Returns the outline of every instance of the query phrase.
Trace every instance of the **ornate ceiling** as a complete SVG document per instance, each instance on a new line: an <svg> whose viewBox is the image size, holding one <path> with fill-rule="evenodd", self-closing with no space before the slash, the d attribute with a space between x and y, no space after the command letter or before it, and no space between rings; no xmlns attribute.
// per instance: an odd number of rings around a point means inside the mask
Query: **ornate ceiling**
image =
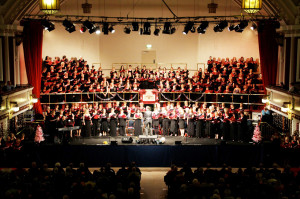
<svg viewBox="0 0 300 199"><path fill-rule="evenodd" d="M0 23L5 24L18 24L25 14L40 14L38 8L39 0L0 0ZM269 16L277 16L281 19L283 24L295 24L297 15L299 16L300 4L300 0L263 0L263 8L258 14ZM117 3L122 1L124 7L133 7L132 2L136 2L134 5L143 3L143 7L138 7L144 11L148 9L153 9L162 10L162 0L156 0L150 1L146 0L130 0L125 1L121 0L98 0L98 4L100 2L102 7L107 5L107 8L111 8L117 7L121 10L121 6ZM69 14L70 11L69 7L73 8L73 13L76 12L82 15L82 11L81 4L86 2L84 0L61 0L61 14ZM173 5L178 4L172 7L176 10L184 8L189 9L189 13L195 13L195 0L186 0L182 3L184 1L174 0L166 0L166 3ZM227 5L233 5L234 9L239 9L241 4L242 0L215 0L214 2L220 4L216 14L218 15L218 12L224 12L229 15L228 7ZM207 4L211 2L210 0L205 0L196 2L205 2L200 5L200 3L197 4L200 9L207 9ZM124 2L128 4L129 5L124 5L123 1ZM93 0L89 0L89 2L93 2ZM151 2L151 6L147 4ZM226 7L222 6L226 4ZM69 6L63 6L64 4ZM108 9L106 11L108 14Z"/></svg>

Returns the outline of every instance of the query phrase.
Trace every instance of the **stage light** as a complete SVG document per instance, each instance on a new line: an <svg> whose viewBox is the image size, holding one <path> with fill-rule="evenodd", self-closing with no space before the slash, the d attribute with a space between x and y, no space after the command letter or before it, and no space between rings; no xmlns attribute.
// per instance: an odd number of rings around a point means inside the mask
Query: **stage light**
<svg viewBox="0 0 300 199"><path fill-rule="evenodd" d="M228 27L228 31L233 31L235 27L235 25L233 24Z"/></svg>
<svg viewBox="0 0 300 199"><path fill-rule="evenodd" d="M83 21L83 25L88 29L90 34L94 33L96 28L96 26L94 25L95 24L89 21L87 19L84 23Z"/></svg>
<svg viewBox="0 0 300 199"><path fill-rule="evenodd" d="M149 22L145 22L144 25L143 35L150 35L151 33L151 26Z"/></svg>
<svg viewBox="0 0 300 199"><path fill-rule="evenodd" d="M106 22L103 23L102 32L105 34L103 35L108 35L109 30L108 25L108 23Z"/></svg>
<svg viewBox="0 0 300 199"><path fill-rule="evenodd" d="M155 36L159 36L160 28L156 27L154 33Z"/></svg>
<svg viewBox="0 0 300 199"><path fill-rule="evenodd" d="M207 28L209 24L207 21L203 21L199 26L197 29L197 32L200 34L205 34Z"/></svg>
<svg viewBox="0 0 300 199"><path fill-rule="evenodd" d="M193 26L194 26L194 22L189 22L185 25L184 29L183 34L186 34L184 35L188 34L189 31L192 30Z"/></svg>
<svg viewBox="0 0 300 199"><path fill-rule="evenodd" d="M131 30L129 27L125 27L124 29L124 33L129 34L130 34Z"/></svg>
<svg viewBox="0 0 300 199"><path fill-rule="evenodd" d="M70 33L74 32L75 30L76 32L76 29L73 23L70 21L66 19L63 21L63 26L66 28L64 29Z"/></svg>
<svg viewBox="0 0 300 199"><path fill-rule="evenodd" d="M143 35L143 28L140 28L139 34L142 35Z"/></svg>
<svg viewBox="0 0 300 199"><path fill-rule="evenodd" d="M138 31L139 30L139 26L138 22L132 22L132 27L133 27L132 31Z"/></svg>
<svg viewBox="0 0 300 199"><path fill-rule="evenodd" d="M115 28L114 30L113 26L110 26L109 28L109 32L114 33L115 33Z"/></svg>
<svg viewBox="0 0 300 199"><path fill-rule="evenodd" d="M174 34L176 32L176 28L174 27L172 28L171 29L171 34Z"/></svg>
<svg viewBox="0 0 300 199"><path fill-rule="evenodd" d="M254 22L250 28L251 30L255 30L257 27L257 26Z"/></svg>
<svg viewBox="0 0 300 199"><path fill-rule="evenodd" d="M221 32L228 26L228 22L225 20L222 21L214 27L214 31L217 32Z"/></svg>
<svg viewBox="0 0 300 199"><path fill-rule="evenodd" d="M95 30L95 33L99 35L101 32L100 27L98 25Z"/></svg>
<svg viewBox="0 0 300 199"><path fill-rule="evenodd" d="M80 34L81 33L87 32L86 31L87 28L84 26L82 26L80 30Z"/></svg>
<svg viewBox="0 0 300 199"><path fill-rule="evenodd" d="M55 29L55 25L48 20L47 19L43 19L41 23L45 30L48 30L50 32Z"/></svg>
<svg viewBox="0 0 300 199"><path fill-rule="evenodd" d="M196 30L194 26L191 28L191 33L195 33Z"/></svg>
<svg viewBox="0 0 300 199"><path fill-rule="evenodd" d="M164 34L171 34L171 23L169 22L165 22L163 31L161 32Z"/></svg>
<svg viewBox="0 0 300 199"><path fill-rule="evenodd" d="M244 20L242 20L239 24L235 26L235 32L240 32L241 34L248 25L248 21Z"/></svg>

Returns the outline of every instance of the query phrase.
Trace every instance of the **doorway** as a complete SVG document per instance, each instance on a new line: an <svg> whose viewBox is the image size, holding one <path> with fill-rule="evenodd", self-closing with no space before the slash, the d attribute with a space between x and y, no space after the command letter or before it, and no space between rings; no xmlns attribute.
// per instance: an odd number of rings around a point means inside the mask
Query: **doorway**
<svg viewBox="0 0 300 199"><path fill-rule="evenodd" d="M142 53L142 57L141 61L142 59L141 63L149 64L152 63L150 64L155 64L156 62L156 51L154 50L143 50Z"/></svg>

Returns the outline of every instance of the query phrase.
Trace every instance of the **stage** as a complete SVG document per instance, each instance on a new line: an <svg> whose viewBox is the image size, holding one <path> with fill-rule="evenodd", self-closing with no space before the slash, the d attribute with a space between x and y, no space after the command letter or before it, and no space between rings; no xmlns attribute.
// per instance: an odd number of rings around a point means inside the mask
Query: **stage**
<svg viewBox="0 0 300 199"><path fill-rule="evenodd" d="M195 138L173 137L166 137L166 144L137 144L134 136L132 143L122 143L121 137L105 137L75 138L68 143L55 144L51 143L45 143L37 144L31 141L25 142L21 151L6 150L0 152L2 161L0 163L0 167L14 167L19 166L26 167L30 166L31 161L36 161L40 164L44 163L48 163L50 167L56 162L60 162L65 166L71 162L78 166L80 162L84 162L90 167L100 167L109 162L115 167L119 167L124 164L127 165L134 160L140 167L168 167L173 164L181 166L185 163L193 167L204 166L208 163L215 167L220 167L225 163L236 168L240 167L257 166L262 162L266 167L271 166L274 161L281 165L288 163L292 166L299 166L299 158L300 150L290 150L282 149L278 146L270 142L266 142L259 144L235 142L218 140L205 138ZM117 141L117 145L111 145L110 141ZM175 141L181 141L181 144L175 144ZM102 144L106 141L109 144Z"/></svg>

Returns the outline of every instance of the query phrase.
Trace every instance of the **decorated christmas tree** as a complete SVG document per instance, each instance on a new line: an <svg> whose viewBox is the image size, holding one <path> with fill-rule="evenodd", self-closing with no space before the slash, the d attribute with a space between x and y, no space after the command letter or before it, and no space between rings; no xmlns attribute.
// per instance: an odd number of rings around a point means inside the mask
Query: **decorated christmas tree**
<svg viewBox="0 0 300 199"><path fill-rule="evenodd" d="M261 133L260 129L258 125L256 125L252 139L255 143L259 143L262 139Z"/></svg>
<svg viewBox="0 0 300 199"><path fill-rule="evenodd" d="M43 135L43 131L40 125L38 125L36 131L35 138L35 142L39 143L45 140Z"/></svg>

